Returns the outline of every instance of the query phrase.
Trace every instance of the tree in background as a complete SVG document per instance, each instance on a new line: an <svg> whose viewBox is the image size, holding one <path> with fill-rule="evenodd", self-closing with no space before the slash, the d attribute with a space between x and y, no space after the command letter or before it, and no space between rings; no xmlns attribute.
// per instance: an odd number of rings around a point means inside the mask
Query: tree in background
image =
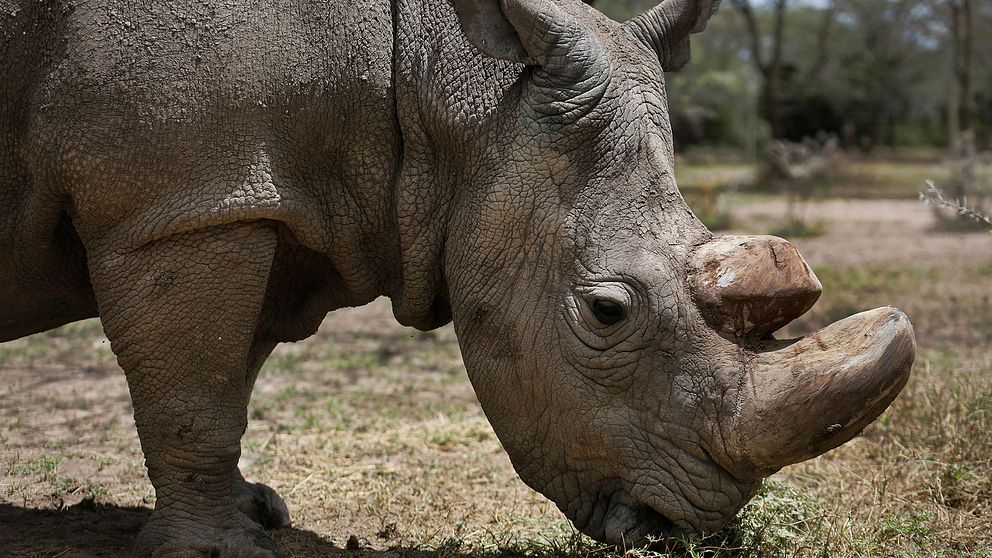
<svg viewBox="0 0 992 558"><path fill-rule="evenodd" d="M952 119L958 120L958 131L960 139L952 138L952 142L961 141L963 148L965 142L973 144L974 95L972 84L974 42L972 0L951 0L946 3L949 10L950 28L950 39L954 73L957 85L959 100L959 109Z"/></svg>
<svg viewBox="0 0 992 558"><path fill-rule="evenodd" d="M787 4L787 0L773 0L770 8L773 21L768 52L764 48L764 36L759 28L759 24L750 0L731 0L731 4L743 18L750 38L749 53L751 59L762 77L762 95L763 113L770 126L772 139L780 139L784 137L782 114L783 97L781 79L783 45Z"/></svg>
<svg viewBox="0 0 992 558"><path fill-rule="evenodd" d="M938 48L930 24L931 15L921 8L921 0L838 0L843 21L843 34L849 46L841 52L836 73L837 82L844 88L830 90L838 99L838 106L845 116L845 143L849 145L855 143L867 148L880 143L892 146L898 143L899 123L905 121L912 111L917 84L939 68L939 60L929 55Z"/></svg>
<svg viewBox="0 0 992 558"><path fill-rule="evenodd" d="M693 42L692 63L667 81L676 144L680 149L692 144L727 145L743 148L757 140L780 138L799 141L822 131L839 137L843 146L870 149L877 145L947 145L960 134L948 132L948 113L968 114L978 147L987 149L992 131L992 34L973 30L992 29L992 2L969 0L724 0L724 9ZM961 83L954 71L951 10L956 4L963 13L967 1L972 20L970 78L972 109L965 110L960 93L949 98L948 85ZM658 0L595 0L594 7L616 20L624 20L656 4Z"/></svg>
<svg viewBox="0 0 992 558"><path fill-rule="evenodd" d="M974 13L972 0L948 0L943 7L948 22L950 47L952 62L952 76L948 107L948 124L952 155L957 161L955 171L948 184L950 194L962 207L968 207L969 199L973 209L980 212L991 194L992 185L982 184L976 175L976 139L974 126L975 98L973 86L974 64Z"/></svg>

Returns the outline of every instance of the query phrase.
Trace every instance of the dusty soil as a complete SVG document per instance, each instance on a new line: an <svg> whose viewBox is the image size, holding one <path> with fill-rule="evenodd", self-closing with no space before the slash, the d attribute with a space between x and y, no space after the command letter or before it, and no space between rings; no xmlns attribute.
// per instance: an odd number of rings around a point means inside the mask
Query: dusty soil
<svg viewBox="0 0 992 558"><path fill-rule="evenodd" d="M981 260L988 261L992 256L992 234L950 234L936 231L931 208L916 200L892 200L833 199L813 202L796 211L811 221L825 221L826 234L809 239L791 239L812 266L829 265L838 267L885 263L896 265L931 266L946 268L965 268ZM758 231L767 230L775 222L787 214L787 202L781 198L754 203L746 203L732 209L734 216L742 221L745 229Z"/></svg>
<svg viewBox="0 0 992 558"><path fill-rule="evenodd" d="M821 299L809 314L784 330L785 335L804 334L861 310L887 305L895 306L907 312L915 326L921 348L952 348L981 356L992 347L992 233L950 233L937 230L931 208L915 200L857 200L831 199L808 204L797 211L808 223L824 229L824 234L808 238L790 238L817 273L824 287ZM788 216L787 202L779 199L743 204L733 208L734 218L742 232L767 233Z"/></svg>
<svg viewBox="0 0 992 558"><path fill-rule="evenodd" d="M463 369L451 326L423 334L395 324L387 300L380 300L363 308L342 310L329 315L317 335L305 342L281 346L266 364L253 397L242 462L246 476L269 483L285 497L294 515L294 527L273 534L286 556L322 556L343 553L346 546L404 554L440 549L443 555L456 554L460 545L479 544L507 548L525 541L541 541L553 548L572 533L554 506L519 482L480 410ZM154 501L134 431L127 388L97 320L92 320L0 345L0 556L126 556ZM806 218L825 221L826 235L794 241L825 282L823 301L793 331L808 330L852 311L889 303L906 309L917 326L922 352L951 350L982 362L992 361L992 234L950 234L933 232L930 211L916 201L833 201L810 205ZM762 234L786 212L783 201L742 202L732 210L740 228ZM844 462L824 458L805 468L788 470L779 477L795 484L830 484L855 468ZM955 517L964 533L992 524L992 517ZM962 545L981 540L970 535ZM853 274L861 283L845 282Z"/></svg>

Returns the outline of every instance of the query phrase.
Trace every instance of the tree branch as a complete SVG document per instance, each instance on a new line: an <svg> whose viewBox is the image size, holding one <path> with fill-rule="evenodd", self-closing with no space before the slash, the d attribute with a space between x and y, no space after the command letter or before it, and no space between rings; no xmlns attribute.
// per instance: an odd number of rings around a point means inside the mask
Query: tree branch
<svg viewBox="0 0 992 558"><path fill-rule="evenodd" d="M828 6L823 13L823 19L817 35L817 53L816 58L806 75L805 83L811 83L819 80L829 60L829 45L831 33L837 9L837 4L836 0L831 0Z"/></svg>
<svg viewBox="0 0 992 558"><path fill-rule="evenodd" d="M765 63L761 47L761 35L754 12L749 0L731 0L732 5L737 9L744 19L749 33L751 45L749 50L752 58L760 71L764 74L768 74L768 67Z"/></svg>
<svg viewBox="0 0 992 558"><path fill-rule="evenodd" d="M784 30L785 24L786 0L776 0L774 6L774 15L775 19L774 28L773 51L772 58L769 64L771 70L775 71L780 65L783 47Z"/></svg>

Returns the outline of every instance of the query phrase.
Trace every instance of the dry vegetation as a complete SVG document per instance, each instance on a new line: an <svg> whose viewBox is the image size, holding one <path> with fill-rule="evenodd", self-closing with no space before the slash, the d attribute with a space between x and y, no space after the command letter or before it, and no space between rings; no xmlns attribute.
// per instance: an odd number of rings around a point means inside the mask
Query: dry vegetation
<svg viewBox="0 0 992 558"><path fill-rule="evenodd" d="M677 556L975 556L992 554L992 235L933 233L929 211L916 201L831 201L811 203L809 214L826 224L824 235L796 242L823 281L825 294L813 311L789 331L797 334L865 308L891 303L906 310L916 325L920 351L912 379L890 410L853 442L821 458L781 471L728 529L708 538L682 541L670 552ZM242 465L248 476L269 483L282 493L294 514L295 527L273 533L287 557L340 555L489 556L612 556L616 553L574 533L554 507L519 482L479 408L462 367L451 328L425 334L401 328L391 318L387 300L332 314L314 339L278 348L264 369L255 392ZM125 385L97 321L87 321L0 346L0 556L124 556L148 512L154 496L144 474ZM739 199L733 210L738 229L765 233L785 208L778 199Z"/></svg>

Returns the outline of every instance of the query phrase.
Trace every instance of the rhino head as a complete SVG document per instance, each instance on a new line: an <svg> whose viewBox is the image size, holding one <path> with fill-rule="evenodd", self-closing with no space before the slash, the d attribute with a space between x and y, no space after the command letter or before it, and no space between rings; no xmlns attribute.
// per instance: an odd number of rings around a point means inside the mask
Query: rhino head
<svg viewBox="0 0 992 558"><path fill-rule="evenodd" d="M470 187L463 190L448 232L444 263L451 309L468 372L484 409L522 480L554 501L578 529L595 538L618 544L639 544L651 538L722 528L756 492L762 479L786 465L812 458L851 439L887 407L907 380L916 349L912 327L902 312L887 307L852 316L802 339L778 342L770 334L809 309L820 294L820 283L791 243L772 237L714 237L689 209L677 189L663 74L688 60L688 34L702 29L718 1L671 0L620 26L575 0L457 0L453 3L464 34L482 54L525 65L501 102L486 149L477 156Z"/></svg>

